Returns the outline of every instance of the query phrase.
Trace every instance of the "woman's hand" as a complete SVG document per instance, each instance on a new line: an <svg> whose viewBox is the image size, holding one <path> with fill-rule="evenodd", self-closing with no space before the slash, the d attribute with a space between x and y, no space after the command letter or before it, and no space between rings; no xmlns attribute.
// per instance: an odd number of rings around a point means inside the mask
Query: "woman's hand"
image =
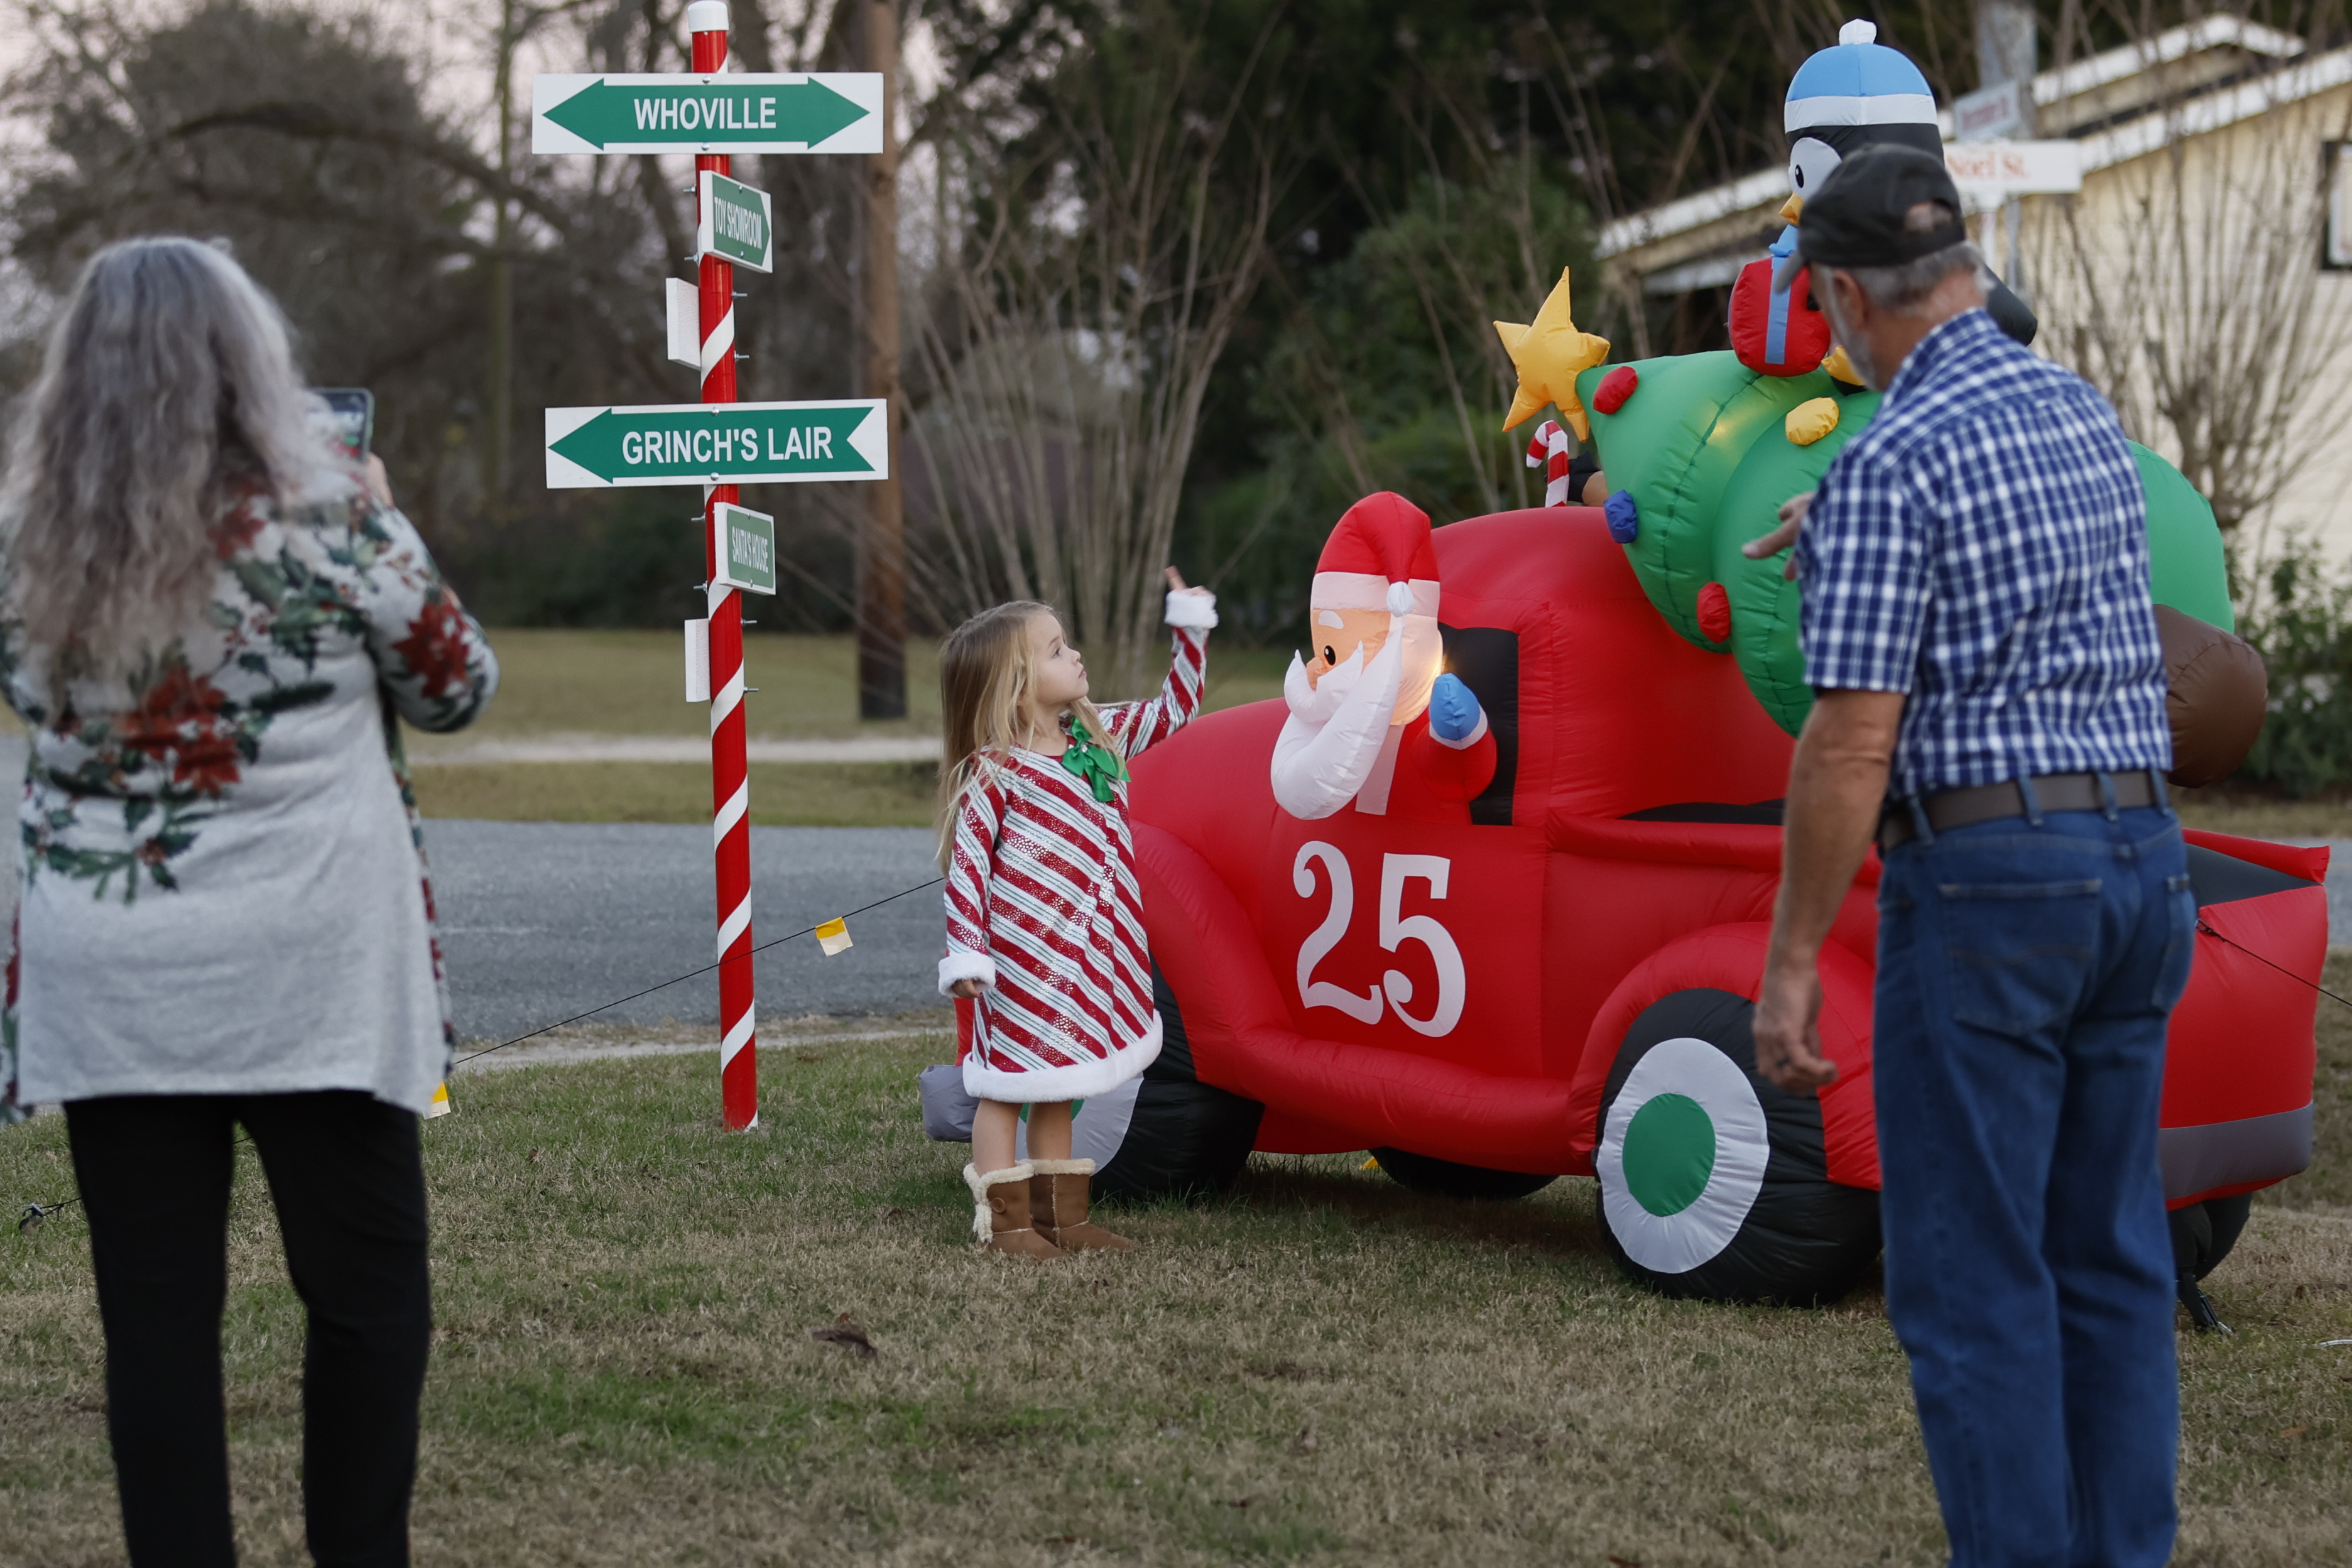
<svg viewBox="0 0 2352 1568"><path fill-rule="evenodd" d="M954 982L950 988L950 994L960 999L971 1000L977 999L982 993L984 988L982 982L974 978L965 978Z"/></svg>
<svg viewBox="0 0 2352 1568"><path fill-rule="evenodd" d="M386 507L395 505L388 477L388 472L381 458L373 452L366 454L365 475L367 489Z"/></svg>
<svg viewBox="0 0 2352 1568"><path fill-rule="evenodd" d="M1177 568L1171 565L1164 568L1164 577L1171 593L1201 596L1207 596L1213 594L1207 587L1187 586Z"/></svg>

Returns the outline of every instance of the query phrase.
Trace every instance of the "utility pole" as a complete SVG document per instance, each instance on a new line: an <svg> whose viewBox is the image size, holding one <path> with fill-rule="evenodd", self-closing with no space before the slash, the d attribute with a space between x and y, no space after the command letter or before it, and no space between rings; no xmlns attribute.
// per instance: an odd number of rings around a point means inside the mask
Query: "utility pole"
<svg viewBox="0 0 2352 1568"><path fill-rule="evenodd" d="M2018 123L2008 134L2010 140L2031 141L2035 133L2032 80L2037 69L2037 47L2034 13L2026 0L1979 0L1974 19L1980 89L2015 82ZM2003 280L2030 300L2030 292L2021 279L2020 198L2012 194L2001 205L2006 252Z"/></svg>
<svg viewBox="0 0 2352 1568"><path fill-rule="evenodd" d="M859 396L886 400L886 437L892 451L887 479L866 487L866 510L856 534L856 574L858 707L861 720L900 719L907 715L904 601L905 555L903 504L898 457L899 336L897 184L898 158L895 122L896 89L899 72L898 26L894 0L862 0L859 69L883 75L882 147L870 158L863 228L862 268L864 342Z"/></svg>

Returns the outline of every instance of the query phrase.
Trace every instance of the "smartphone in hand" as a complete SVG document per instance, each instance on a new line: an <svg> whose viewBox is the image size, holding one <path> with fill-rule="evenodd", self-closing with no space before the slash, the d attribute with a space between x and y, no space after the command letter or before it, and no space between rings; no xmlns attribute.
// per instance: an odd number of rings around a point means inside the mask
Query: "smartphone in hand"
<svg viewBox="0 0 2352 1568"><path fill-rule="evenodd" d="M327 434L355 461L362 461L372 447L374 407L372 391L352 388L321 388L315 392L328 405Z"/></svg>

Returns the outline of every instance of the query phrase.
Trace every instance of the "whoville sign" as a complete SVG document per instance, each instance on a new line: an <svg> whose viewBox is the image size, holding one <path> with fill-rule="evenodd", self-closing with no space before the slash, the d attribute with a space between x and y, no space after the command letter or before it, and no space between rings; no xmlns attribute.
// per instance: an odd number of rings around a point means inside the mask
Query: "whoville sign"
<svg viewBox="0 0 2352 1568"><path fill-rule="evenodd" d="M551 489L883 479L889 471L883 400L861 400L556 408L545 410L546 480Z"/></svg>
<svg viewBox="0 0 2352 1568"><path fill-rule="evenodd" d="M604 75L541 74L533 81L532 151L537 153L881 153L882 76L878 73L771 74L661 74Z"/></svg>

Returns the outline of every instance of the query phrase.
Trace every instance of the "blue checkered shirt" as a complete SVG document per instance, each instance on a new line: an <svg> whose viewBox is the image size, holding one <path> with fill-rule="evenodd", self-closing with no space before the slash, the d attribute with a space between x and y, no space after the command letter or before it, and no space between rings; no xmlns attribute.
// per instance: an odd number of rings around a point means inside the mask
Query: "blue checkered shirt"
<svg viewBox="0 0 2352 1568"><path fill-rule="evenodd" d="M2150 600L2144 488L2114 410L2086 382L2008 340L1982 309L1937 325L1911 351L1872 423L1840 453L1824 474L1796 547L1803 610L1800 644L1812 688L1906 692L1890 790L1899 797L2054 773L2169 768L2166 676Z"/></svg>

